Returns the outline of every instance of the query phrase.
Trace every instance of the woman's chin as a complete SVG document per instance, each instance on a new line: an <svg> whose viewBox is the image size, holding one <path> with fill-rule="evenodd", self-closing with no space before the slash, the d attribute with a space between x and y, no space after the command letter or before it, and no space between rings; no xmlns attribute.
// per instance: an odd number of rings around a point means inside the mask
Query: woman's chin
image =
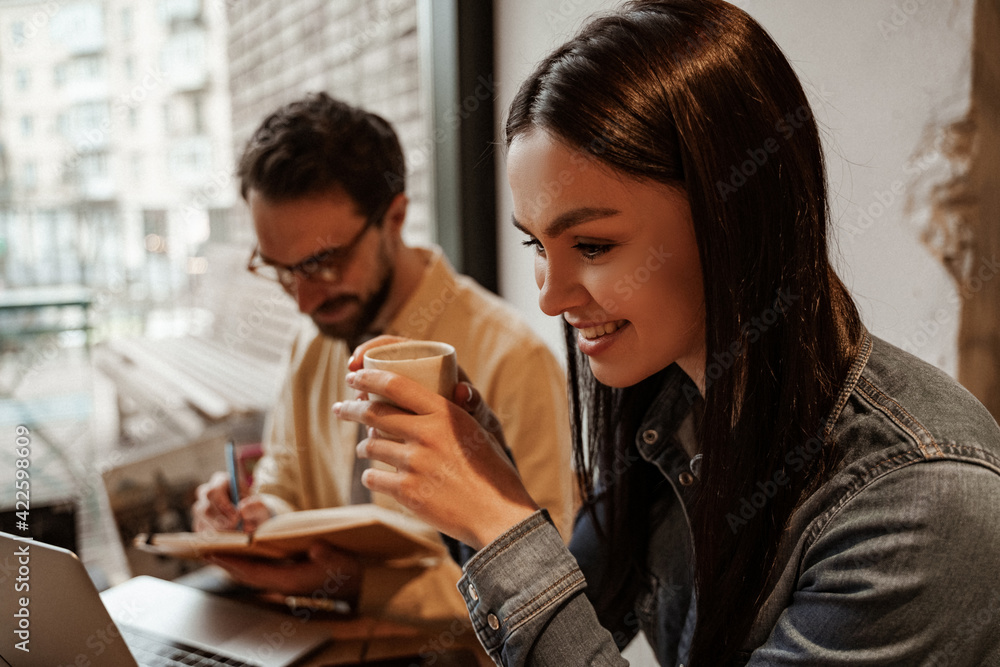
<svg viewBox="0 0 1000 667"><path fill-rule="evenodd" d="M620 364L602 363L590 357L589 361L591 370L596 379L601 383L612 388L625 388L636 384L652 374L650 373L643 374L636 369L623 368Z"/></svg>

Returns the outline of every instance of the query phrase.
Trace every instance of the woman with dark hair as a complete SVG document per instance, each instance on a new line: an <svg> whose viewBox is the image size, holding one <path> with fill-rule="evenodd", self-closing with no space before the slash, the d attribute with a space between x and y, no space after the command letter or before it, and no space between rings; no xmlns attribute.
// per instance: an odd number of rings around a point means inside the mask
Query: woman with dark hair
<svg viewBox="0 0 1000 667"><path fill-rule="evenodd" d="M374 427L358 453L396 467L364 473L367 487L390 494L444 532L479 550L466 564L461 589L481 641L498 665L621 665L619 650L642 629L663 665L1000 665L1000 591L996 583L1000 533L1000 429L983 406L945 374L868 333L828 258L826 181L820 141L804 92L787 60L764 30L744 12L720 0L632 1L617 13L594 20L538 66L512 102L505 133L515 222L535 252L541 309L566 321L577 469L584 503L568 550L525 491L481 420L395 375L359 370L348 378L354 388L384 395L406 410L360 401L335 405L338 415ZM473 391L462 390L463 407L486 413Z"/></svg>

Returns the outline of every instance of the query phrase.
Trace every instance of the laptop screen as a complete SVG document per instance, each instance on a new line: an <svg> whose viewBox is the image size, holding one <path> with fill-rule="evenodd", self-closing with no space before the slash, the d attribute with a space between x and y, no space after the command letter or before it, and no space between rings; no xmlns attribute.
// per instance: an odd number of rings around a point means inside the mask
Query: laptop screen
<svg viewBox="0 0 1000 667"><path fill-rule="evenodd" d="M0 656L10 665L44 665L51 667L66 665L136 665L83 565L71 551L0 532L0 622Z"/></svg>
<svg viewBox="0 0 1000 667"><path fill-rule="evenodd" d="M104 665L129 667L146 663L156 650L187 651L199 655L228 657L235 664L281 666L293 664L330 640L329 629L317 624L293 623L292 617L223 598L176 583L144 576L135 578L99 594L82 563L71 551L0 532L0 621L0 666L81 667ZM284 632L290 626L295 632Z"/></svg>

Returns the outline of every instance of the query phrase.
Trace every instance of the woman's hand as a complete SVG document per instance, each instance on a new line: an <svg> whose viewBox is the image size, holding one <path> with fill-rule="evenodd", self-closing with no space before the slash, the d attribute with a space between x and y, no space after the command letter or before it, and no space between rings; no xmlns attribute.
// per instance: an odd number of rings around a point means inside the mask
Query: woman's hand
<svg viewBox="0 0 1000 667"><path fill-rule="evenodd" d="M492 435L505 451L509 451L503 433L502 426L490 407L472 385L468 376L459 365L458 370L458 380L452 400L472 415L486 431ZM357 371L363 369L363 359L365 354L372 349L382 346L412 340L407 338L389 335L380 335L358 346L354 351L348 362L349 371ZM362 392L359 398L367 400L367 392Z"/></svg>
<svg viewBox="0 0 1000 667"><path fill-rule="evenodd" d="M413 340L405 337L389 335L380 335L359 345L353 352L348 361L348 366L350 371L356 371L363 368L363 360L365 353L372 349L382 346L397 343Z"/></svg>
<svg viewBox="0 0 1000 667"><path fill-rule="evenodd" d="M477 416L472 415L457 404L428 390L408 378L384 371L362 369L359 362L365 350L382 339L374 339L354 352L352 367L358 369L346 376L348 384L362 393L360 399L334 404L333 411L340 418L369 425L369 436L357 446L358 457L376 459L393 467L394 471L371 469L365 471L362 481L369 490L388 494L439 530L479 550L538 509L525 488L494 432L502 436L496 418L467 382L456 386L456 399ZM365 399L369 393L379 394L399 407ZM401 442L380 437L382 432L394 434ZM477 417L489 425L489 430L477 421Z"/></svg>

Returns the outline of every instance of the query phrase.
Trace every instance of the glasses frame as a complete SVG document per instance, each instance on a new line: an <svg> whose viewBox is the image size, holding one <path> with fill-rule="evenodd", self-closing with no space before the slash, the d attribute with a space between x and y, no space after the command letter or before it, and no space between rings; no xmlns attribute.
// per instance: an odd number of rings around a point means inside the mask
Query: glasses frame
<svg viewBox="0 0 1000 667"><path fill-rule="evenodd" d="M369 217L362 228L346 243L337 247L327 248L293 265L286 265L268 261L260 254L259 245L256 245L248 261L246 269L261 278L277 282L289 293L294 292L297 284L297 279L332 284L339 281L347 264L351 261L355 250L368 231L382 221L389 206L384 206L376 214ZM265 267L275 270L276 276L270 276L260 271Z"/></svg>

